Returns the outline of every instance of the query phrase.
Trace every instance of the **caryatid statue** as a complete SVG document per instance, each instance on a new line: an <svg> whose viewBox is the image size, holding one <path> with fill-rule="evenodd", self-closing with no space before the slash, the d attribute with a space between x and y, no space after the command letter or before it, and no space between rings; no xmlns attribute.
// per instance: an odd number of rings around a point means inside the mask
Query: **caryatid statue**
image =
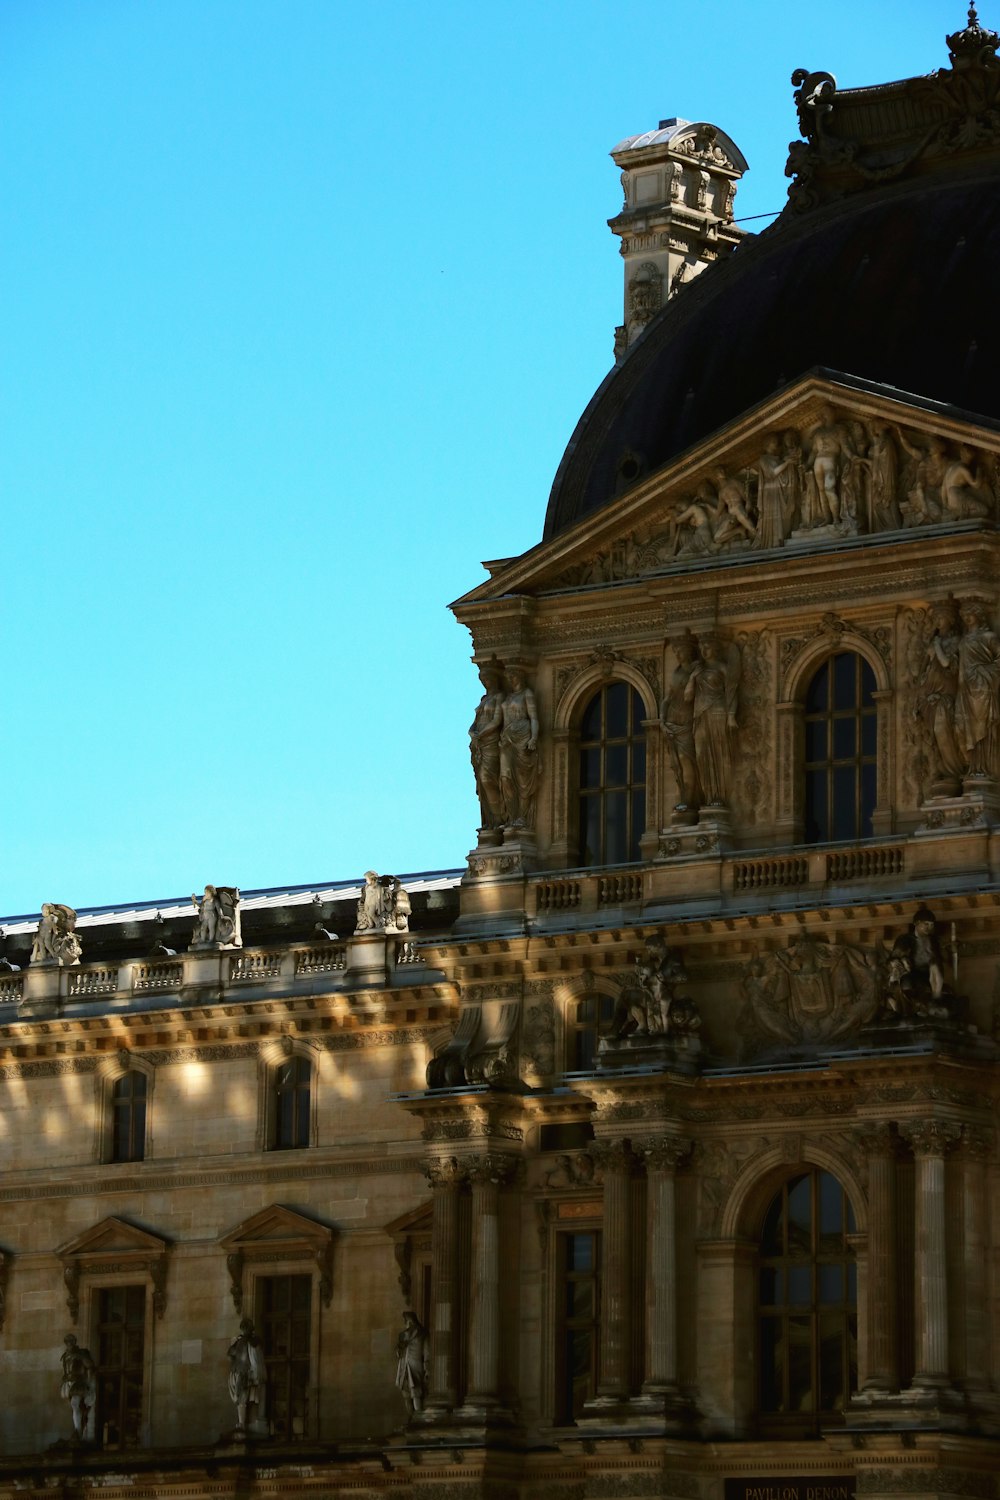
<svg viewBox="0 0 1000 1500"><path fill-rule="evenodd" d="M930 611L932 633L926 648L924 665L918 683L914 713L924 724L929 733L934 763L933 790L935 795L953 795L958 793L966 762L957 740L955 719L959 677L961 630L956 603L950 599L934 604Z"/></svg>
<svg viewBox="0 0 1000 1500"><path fill-rule="evenodd" d="M33 940L30 962L74 966L79 964L82 951L80 940L76 933L77 912L72 908L61 903L42 903L39 925Z"/></svg>
<svg viewBox="0 0 1000 1500"><path fill-rule="evenodd" d="M960 608L964 631L959 647L959 678L955 712L956 731L959 743L968 760L968 775L974 777L993 777L1000 770L1000 641L990 626L987 608L981 601L969 601Z"/></svg>
<svg viewBox="0 0 1000 1500"><path fill-rule="evenodd" d="M228 1390L237 1412L237 1433L246 1433L252 1407L257 1421L262 1417L266 1382L266 1368L262 1345L255 1332L252 1320L245 1318L240 1323L240 1334L232 1341L227 1352L229 1363Z"/></svg>
<svg viewBox="0 0 1000 1500"><path fill-rule="evenodd" d="M408 1310L403 1313L404 1326L398 1337L396 1347L396 1385L402 1394L409 1414L422 1411L426 1395L428 1372L429 1342L426 1330L412 1310Z"/></svg>
<svg viewBox="0 0 1000 1500"><path fill-rule="evenodd" d="M500 787L500 737L503 720L502 708L504 699L503 673L499 662L494 659L479 666L479 676L485 692L477 707L473 723L470 728L470 753L481 810L481 827L489 831L503 825L503 805Z"/></svg>
<svg viewBox="0 0 1000 1500"><path fill-rule="evenodd" d="M685 694L697 659L697 641L687 629L673 644L677 665L672 674L661 706L660 719L678 789L678 801L674 810L680 813L696 812L700 799L694 744L693 720L694 714L693 701Z"/></svg>
<svg viewBox="0 0 1000 1500"><path fill-rule="evenodd" d="M732 778L733 742L738 725L737 718L739 678L739 648L734 644L727 648L715 635L709 634L699 640L700 657L693 664L684 695L693 710L693 740L696 764L703 797L702 807L719 808L728 805Z"/></svg>
<svg viewBox="0 0 1000 1500"><path fill-rule="evenodd" d="M71 1333L65 1337L61 1358L62 1378L59 1395L70 1404L75 1439L81 1442L94 1440L93 1417L97 1393L96 1366L89 1349L80 1347L75 1335Z"/></svg>
<svg viewBox="0 0 1000 1500"><path fill-rule="evenodd" d="M203 897L192 894L191 900L198 914L192 938L192 946L242 946L239 915L240 893L238 888L206 886Z"/></svg>
<svg viewBox="0 0 1000 1500"><path fill-rule="evenodd" d="M533 831L535 822L539 769L538 748L539 726L535 696L523 668L515 664L508 668L509 691L503 700L501 711L502 722L499 740L500 782L505 827Z"/></svg>

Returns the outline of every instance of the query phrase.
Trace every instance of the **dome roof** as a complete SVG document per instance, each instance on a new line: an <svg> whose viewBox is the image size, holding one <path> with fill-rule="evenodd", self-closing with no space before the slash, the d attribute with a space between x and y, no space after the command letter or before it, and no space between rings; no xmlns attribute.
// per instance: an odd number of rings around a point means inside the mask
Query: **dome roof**
<svg viewBox="0 0 1000 1500"><path fill-rule="evenodd" d="M635 477L649 474L817 365L996 419L1000 418L1000 301L991 290L1000 255L1000 194L996 177L977 176L943 185L940 180L830 208L773 228L706 272L667 304L626 358L602 383L578 424L558 470L549 500L544 533L547 540L607 503Z"/></svg>

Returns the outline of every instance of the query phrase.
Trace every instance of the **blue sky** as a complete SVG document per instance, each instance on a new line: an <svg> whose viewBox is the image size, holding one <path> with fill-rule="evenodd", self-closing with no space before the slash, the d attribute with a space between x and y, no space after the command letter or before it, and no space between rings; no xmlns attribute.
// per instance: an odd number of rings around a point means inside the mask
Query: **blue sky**
<svg viewBox="0 0 1000 1500"><path fill-rule="evenodd" d="M445 606L481 579L480 559L516 554L539 539L551 479L577 418L608 367L621 304L621 260L605 222L621 205L612 145L672 114L712 120L736 139L752 166L736 200L738 217L781 208L787 143L796 133L789 78L794 67L827 68L847 87L945 66L944 33L965 23L959 0L844 0L835 7L725 0L701 7L643 0L510 0L507 5L289 0L5 0L0 10L0 484L5 562L0 607L5 693L0 913L32 913L44 899L84 906L169 896L215 882L264 887L460 865L474 840L477 812L466 737L478 693L468 638ZM1000 3L981 7L984 24L1000 24Z"/></svg>

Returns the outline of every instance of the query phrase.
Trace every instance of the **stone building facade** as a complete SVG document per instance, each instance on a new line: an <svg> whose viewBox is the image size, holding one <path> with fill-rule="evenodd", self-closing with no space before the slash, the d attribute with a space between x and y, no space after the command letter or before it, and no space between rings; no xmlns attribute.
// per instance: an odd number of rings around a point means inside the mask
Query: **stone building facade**
<svg viewBox="0 0 1000 1500"><path fill-rule="evenodd" d="M165 1495L390 1493L416 1499L643 1496L698 1500L844 1500L853 1494L995 1497L1000 1493L1000 969L999 311L990 286L1000 249L999 39L973 13L935 75L843 92L829 74L797 72L789 207L766 234L739 238L729 190L746 164L728 135L675 121L619 146L628 198L613 231L660 238L631 248L618 362L581 419L553 485L542 541L455 603L484 682L469 738L482 823L463 867L435 875L251 894L214 886L190 903L79 914L52 902L37 919L7 921L0 987L3 1177L0 1187L0 1494L33 1487ZM671 284L677 245L699 273Z"/></svg>

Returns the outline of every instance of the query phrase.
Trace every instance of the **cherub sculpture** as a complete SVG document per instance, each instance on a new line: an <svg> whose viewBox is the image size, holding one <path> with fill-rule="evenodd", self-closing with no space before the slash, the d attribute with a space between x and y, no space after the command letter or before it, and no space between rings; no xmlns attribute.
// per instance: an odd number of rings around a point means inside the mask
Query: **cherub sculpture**
<svg viewBox="0 0 1000 1500"><path fill-rule="evenodd" d="M198 913L192 940L192 946L242 946L239 915L240 891L236 888L206 885L202 899L192 893L191 901Z"/></svg>

